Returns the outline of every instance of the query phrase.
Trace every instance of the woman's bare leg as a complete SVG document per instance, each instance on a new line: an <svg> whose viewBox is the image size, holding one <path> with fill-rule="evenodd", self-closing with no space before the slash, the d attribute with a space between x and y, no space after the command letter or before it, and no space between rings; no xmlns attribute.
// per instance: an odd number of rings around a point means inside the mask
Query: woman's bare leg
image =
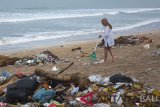
<svg viewBox="0 0 160 107"><path fill-rule="evenodd" d="M106 47L104 47L104 63L108 62L107 61L108 53L108 48Z"/></svg>
<svg viewBox="0 0 160 107"><path fill-rule="evenodd" d="M112 62L116 62L115 58L112 52L112 47L108 47L108 50L112 58Z"/></svg>

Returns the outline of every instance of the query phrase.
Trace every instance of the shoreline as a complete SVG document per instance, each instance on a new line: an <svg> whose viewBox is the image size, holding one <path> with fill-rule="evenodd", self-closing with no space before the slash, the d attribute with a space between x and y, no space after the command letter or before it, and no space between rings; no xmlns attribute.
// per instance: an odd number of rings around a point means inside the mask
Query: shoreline
<svg viewBox="0 0 160 107"><path fill-rule="evenodd" d="M96 44L97 40L99 39L99 43L101 39L98 38L97 39L91 40L85 40L79 41L81 40L72 42L67 42L63 44L59 45L61 44L56 44L52 46L50 45L36 47L29 49L19 50L15 51L17 50L13 51L5 52L1 52L2 54L0 55L7 55L8 56L13 54L22 53L20 52L24 53L22 52L32 51L45 50L47 47L47 49L56 48L61 48L62 46L65 47L70 47L74 45L80 45L89 44L87 43L92 44ZM143 35L151 33L159 33L159 31L157 30L153 30L151 31L141 32L129 33L125 35L121 35L115 36L115 39L119 37L120 36L128 36L132 35L136 36Z"/></svg>

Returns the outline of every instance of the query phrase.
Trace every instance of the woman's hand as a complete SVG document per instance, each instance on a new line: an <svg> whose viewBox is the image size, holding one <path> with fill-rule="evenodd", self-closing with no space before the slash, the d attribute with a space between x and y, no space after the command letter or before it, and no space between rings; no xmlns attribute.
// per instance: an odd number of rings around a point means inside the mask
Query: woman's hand
<svg viewBox="0 0 160 107"><path fill-rule="evenodd" d="M100 34L98 38L101 38L103 36L101 35Z"/></svg>

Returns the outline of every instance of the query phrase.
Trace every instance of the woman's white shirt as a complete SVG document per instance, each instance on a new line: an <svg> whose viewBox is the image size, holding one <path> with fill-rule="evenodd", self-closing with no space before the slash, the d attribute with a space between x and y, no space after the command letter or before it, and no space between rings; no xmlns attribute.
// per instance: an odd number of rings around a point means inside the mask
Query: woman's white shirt
<svg viewBox="0 0 160 107"><path fill-rule="evenodd" d="M105 43L104 45L107 47L109 46L110 47L114 45L115 43L113 35L112 29L109 28L109 26L106 26L102 32L102 38L104 39Z"/></svg>

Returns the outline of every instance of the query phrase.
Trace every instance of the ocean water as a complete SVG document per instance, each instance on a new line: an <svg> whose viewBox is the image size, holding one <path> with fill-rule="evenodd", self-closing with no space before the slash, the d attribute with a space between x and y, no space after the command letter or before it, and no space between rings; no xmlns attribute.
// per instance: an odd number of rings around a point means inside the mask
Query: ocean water
<svg viewBox="0 0 160 107"><path fill-rule="evenodd" d="M98 36L101 31L102 27L100 20L105 17L108 19L113 26L114 35L116 36L125 34L130 33L148 31L155 29L160 29L160 8L141 8L107 9L74 9L62 10L38 8L19 8L17 9L8 10L4 9L0 9L0 52L17 51L27 49L35 48L45 46L62 45L66 43L71 42L90 40L96 40Z"/></svg>

